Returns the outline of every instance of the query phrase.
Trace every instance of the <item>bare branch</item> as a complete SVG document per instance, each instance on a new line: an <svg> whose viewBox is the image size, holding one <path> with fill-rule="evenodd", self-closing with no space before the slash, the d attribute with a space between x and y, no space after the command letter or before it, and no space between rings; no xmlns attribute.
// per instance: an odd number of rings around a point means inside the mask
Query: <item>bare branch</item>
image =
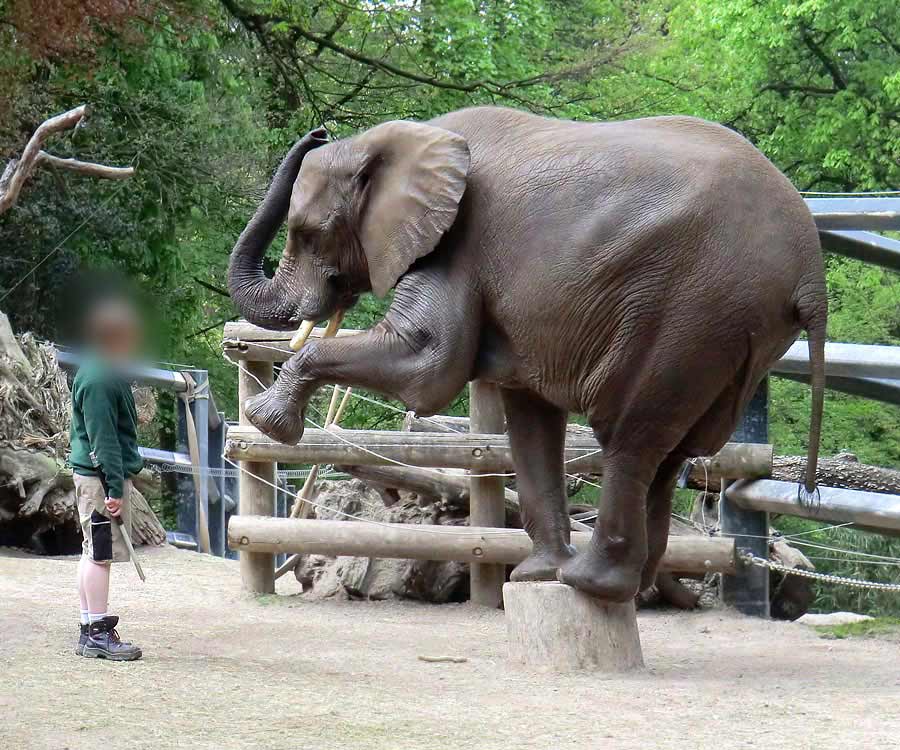
<svg viewBox="0 0 900 750"><path fill-rule="evenodd" d="M41 150L37 161L38 165L68 170L84 175L99 178L117 180L125 179L133 175L135 171L133 167L113 167L89 162L85 162L70 158L66 159L54 156Z"/></svg>
<svg viewBox="0 0 900 750"><path fill-rule="evenodd" d="M8 210L17 200L23 185L34 169L38 161L42 146L47 137L54 133L73 128L82 120L86 112L86 106L83 105L47 120L38 127L27 144L20 159L16 163L12 170L7 169L4 173L4 184L0 186L0 215Z"/></svg>
<svg viewBox="0 0 900 750"><path fill-rule="evenodd" d="M122 168L108 167L101 165L56 157L42 151L42 146L49 136L58 132L75 128L87 114L87 105L83 105L48 119L39 126L29 140L20 158L7 165L0 180L0 215L15 204L24 184L39 165L45 165L61 168L91 176L109 179L123 179L132 175L134 171L132 167Z"/></svg>

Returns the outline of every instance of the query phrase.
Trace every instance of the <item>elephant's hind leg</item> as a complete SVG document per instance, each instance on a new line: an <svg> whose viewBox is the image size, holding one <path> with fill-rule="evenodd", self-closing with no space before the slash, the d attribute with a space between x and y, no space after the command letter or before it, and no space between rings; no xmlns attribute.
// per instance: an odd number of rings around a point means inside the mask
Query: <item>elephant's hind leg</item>
<svg viewBox="0 0 900 750"><path fill-rule="evenodd" d="M598 515L590 546L560 568L558 577L561 582L604 600L615 602L627 602L638 593L644 567L648 559L648 547L646 501L649 489L657 471L658 462L649 460L638 451L621 451L604 446L604 472L602 496L598 508Z"/></svg>
<svg viewBox="0 0 900 750"><path fill-rule="evenodd" d="M512 571L512 581L555 580L558 568L572 557L573 551L570 545L570 520L568 515L564 470L564 447L567 413L530 392L505 388L502 392L506 415L510 444L516 470L518 492L524 526L533 542L533 553Z"/></svg>
<svg viewBox="0 0 900 750"><path fill-rule="evenodd" d="M647 528L648 550L647 560L642 571L640 590L643 591L654 583L660 562L667 547L674 489L679 471L685 459L680 453L673 453L668 456L660 466L649 488L647 498Z"/></svg>

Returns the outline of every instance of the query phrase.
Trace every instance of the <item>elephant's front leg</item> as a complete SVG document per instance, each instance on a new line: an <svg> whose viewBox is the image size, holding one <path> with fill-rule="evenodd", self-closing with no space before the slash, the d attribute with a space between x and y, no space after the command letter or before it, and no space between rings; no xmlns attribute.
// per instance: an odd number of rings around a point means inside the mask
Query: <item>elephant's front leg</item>
<svg viewBox="0 0 900 750"><path fill-rule="evenodd" d="M470 376L474 352L467 356L465 337L458 350L440 344L437 336L419 330L417 338L402 335L390 324L383 323L359 335L309 341L303 349L286 362L273 386L247 401L244 406L246 415L252 424L271 438L287 444L296 444L303 436L306 406L317 388L330 383L365 388L399 400L418 413L425 415L441 410L463 387Z"/></svg>
<svg viewBox="0 0 900 750"><path fill-rule="evenodd" d="M528 391L505 389L502 392L511 449L516 470L517 488L524 526L533 544L533 552L512 571L512 581L556 580L558 568L573 556L574 550L570 545L570 519L568 515L564 468L564 448L567 413Z"/></svg>

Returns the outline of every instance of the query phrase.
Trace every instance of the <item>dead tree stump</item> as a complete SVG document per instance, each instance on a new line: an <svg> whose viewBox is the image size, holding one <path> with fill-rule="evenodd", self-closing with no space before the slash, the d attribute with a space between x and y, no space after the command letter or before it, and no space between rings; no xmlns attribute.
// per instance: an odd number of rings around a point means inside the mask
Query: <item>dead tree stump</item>
<svg viewBox="0 0 900 750"><path fill-rule="evenodd" d="M607 672L622 672L637 669L644 665L637 626L634 602L617 604L600 601L561 583L549 582L505 583L503 590L510 660L538 671L565 672L584 670Z"/></svg>

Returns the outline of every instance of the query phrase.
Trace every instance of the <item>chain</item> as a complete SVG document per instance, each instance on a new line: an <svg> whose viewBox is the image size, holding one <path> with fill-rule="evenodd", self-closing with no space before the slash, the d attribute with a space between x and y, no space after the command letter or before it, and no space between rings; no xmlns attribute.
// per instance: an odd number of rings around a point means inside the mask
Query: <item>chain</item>
<svg viewBox="0 0 900 750"><path fill-rule="evenodd" d="M846 586L851 588L866 589L895 592L900 592L900 584L873 582L833 575L802 569L792 568L755 556L750 553L743 553L740 558L744 563L780 572L786 575L793 575L829 583Z"/></svg>

